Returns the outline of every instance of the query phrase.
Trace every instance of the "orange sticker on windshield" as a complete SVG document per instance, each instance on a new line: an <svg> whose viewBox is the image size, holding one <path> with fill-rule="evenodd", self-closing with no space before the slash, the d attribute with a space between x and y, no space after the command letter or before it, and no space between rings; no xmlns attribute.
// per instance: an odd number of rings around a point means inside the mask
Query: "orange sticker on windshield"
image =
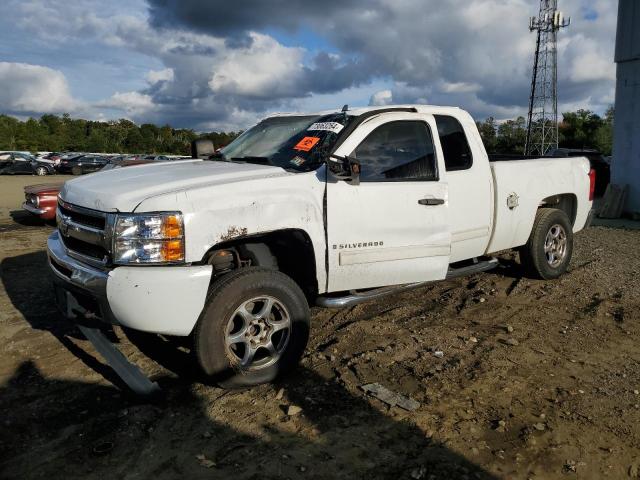
<svg viewBox="0 0 640 480"><path fill-rule="evenodd" d="M296 150L308 152L309 151L317 144L320 139L319 137L305 137L297 143L293 148Z"/></svg>

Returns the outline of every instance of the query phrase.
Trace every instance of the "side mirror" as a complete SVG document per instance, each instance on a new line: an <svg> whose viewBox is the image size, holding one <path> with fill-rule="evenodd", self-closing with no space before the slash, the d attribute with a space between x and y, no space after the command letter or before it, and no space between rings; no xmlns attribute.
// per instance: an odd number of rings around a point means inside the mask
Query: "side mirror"
<svg viewBox="0 0 640 480"><path fill-rule="evenodd" d="M361 166L359 161L353 157L345 156L330 155L327 160L327 165L332 174L339 180L349 181L354 185L359 185L360 179Z"/></svg>

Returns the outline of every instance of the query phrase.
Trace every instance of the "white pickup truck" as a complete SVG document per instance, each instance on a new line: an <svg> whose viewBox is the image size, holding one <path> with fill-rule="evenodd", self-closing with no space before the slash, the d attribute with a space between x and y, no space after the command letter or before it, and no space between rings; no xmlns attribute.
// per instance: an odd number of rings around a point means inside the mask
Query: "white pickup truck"
<svg viewBox="0 0 640 480"><path fill-rule="evenodd" d="M66 313L81 323L93 319L145 332L192 337L196 357L205 374L224 387L240 387L269 381L296 364L305 349L309 333L310 305L342 307L435 281L487 270L498 263L491 253L518 247L522 265L531 275L553 280L566 270L572 253L573 235L589 222L595 177L586 158L545 158L490 161L471 115L458 108L411 105L382 108L367 108L308 114L286 114L267 117L210 158L178 161L101 172L66 182L59 196L56 231L48 238L48 255L59 301Z"/></svg>

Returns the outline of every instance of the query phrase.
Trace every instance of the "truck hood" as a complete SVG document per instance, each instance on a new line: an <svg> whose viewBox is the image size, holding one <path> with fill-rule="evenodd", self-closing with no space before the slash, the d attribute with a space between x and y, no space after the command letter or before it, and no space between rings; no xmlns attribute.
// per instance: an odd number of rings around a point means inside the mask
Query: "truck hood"
<svg viewBox="0 0 640 480"><path fill-rule="evenodd" d="M278 167L241 163L234 163L218 161L186 160L143 165L98 172L67 181L61 191L60 197L65 201L83 207L101 211L115 211L132 212L144 200L159 195L201 187L228 184L251 179L295 175Z"/></svg>

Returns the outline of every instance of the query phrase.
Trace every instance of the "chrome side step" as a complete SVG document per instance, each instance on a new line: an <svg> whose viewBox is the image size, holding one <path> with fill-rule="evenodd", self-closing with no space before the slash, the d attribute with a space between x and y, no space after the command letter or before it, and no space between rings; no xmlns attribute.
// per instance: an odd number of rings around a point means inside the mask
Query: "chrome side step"
<svg viewBox="0 0 640 480"><path fill-rule="evenodd" d="M337 297L325 296L318 297L316 301L316 306L327 308L342 308L349 307L386 296L391 294L404 292L432 284L439 280L433 281L420 282L379 288L359 292L353 290L349 295ZM498 259L494 258L477 262L467 266L456 268L449 268L446 278L442 280L448 280L486 271L493 269L499 264Z"/></svg>

